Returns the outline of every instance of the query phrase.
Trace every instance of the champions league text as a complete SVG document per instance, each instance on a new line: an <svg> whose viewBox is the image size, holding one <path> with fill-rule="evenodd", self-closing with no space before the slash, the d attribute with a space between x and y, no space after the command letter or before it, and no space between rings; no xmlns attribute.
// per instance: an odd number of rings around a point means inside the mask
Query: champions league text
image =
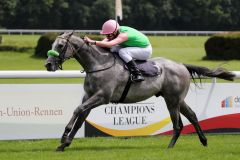
<svg viewBox="0 0 240 160"><path fill-rule="evenodd" d="M145 105L139 104L141 105L126 105L122 106L115 105L117 106L111 106L105 107L105 109L104 111L106 115L110 115L113 116L113 125L144 125L148 124L148 122L147 117L155 112L155 107L153 104L149 105L143 104Z"/></svg>

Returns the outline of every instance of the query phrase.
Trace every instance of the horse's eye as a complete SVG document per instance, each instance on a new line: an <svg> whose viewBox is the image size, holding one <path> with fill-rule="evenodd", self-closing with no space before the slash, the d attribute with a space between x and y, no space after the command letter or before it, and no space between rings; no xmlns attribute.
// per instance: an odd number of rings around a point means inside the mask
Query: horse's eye
<svg viewBox="0 0 240 160"><path fill-rule="evenodd" d="M63 44L60 44L58 45L59 49L63 49Z"/></svg>

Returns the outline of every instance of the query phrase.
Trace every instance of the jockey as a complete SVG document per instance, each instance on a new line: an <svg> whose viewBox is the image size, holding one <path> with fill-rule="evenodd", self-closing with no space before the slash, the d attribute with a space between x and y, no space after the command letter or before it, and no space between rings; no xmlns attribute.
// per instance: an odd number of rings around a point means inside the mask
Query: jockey
<svg viewBox="0 0 240 160"><path fill-rule="evenodd" d="M101 47L110 48L111 52L117 52L120 54L119 55L126 64L129 69L129 70L132 75L132 80L133 82L137 82L144 81L144 78L138 68L134 60L134 59L139 60L146 60L151 57L152 52L152 48L149 40L145 35L133 28L126 26L119 26L118 22L114 20L108 20L103 24L101 33L100 34L106 35L106 38L101 41L95 41L87 37L84 38L85 42L96 45Z"/></svg>

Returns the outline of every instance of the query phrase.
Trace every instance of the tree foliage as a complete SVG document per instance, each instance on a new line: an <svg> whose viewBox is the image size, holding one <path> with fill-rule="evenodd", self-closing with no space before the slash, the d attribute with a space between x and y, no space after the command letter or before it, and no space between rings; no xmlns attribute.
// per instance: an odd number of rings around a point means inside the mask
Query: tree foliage
<svg viewBox="0 0 240 160"><path fill-rule="evenodd" d="M128 25L143 30L238 30L240 26L240 18L239 14L240 6L240 1L234 0L155 0L122 0L123 4L123 20L119 24ZM0 27L5 28L38 29L100 29L103 22L108 19L115 19L114 10L115 7L114 0L36 0L0 0Z"/></svg>

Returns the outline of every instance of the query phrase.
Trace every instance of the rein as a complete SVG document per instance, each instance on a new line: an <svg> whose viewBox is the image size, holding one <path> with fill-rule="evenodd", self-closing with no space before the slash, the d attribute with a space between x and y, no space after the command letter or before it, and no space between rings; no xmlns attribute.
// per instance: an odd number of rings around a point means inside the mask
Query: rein
<svg viewBox="0 0 240 160"><path fill-rule="evenodd" d="M113 63L109 66L105 68L100 69L91 71L84 71L83 69L83 72L85 72L89 74L89 73L93 73L107 70L111 68L115 65L116 61L116 56L112 54L114 58L114 59Z"/></svg>
<svg viewBox="0 0 240 160"><path fill-rule="evenodd" d="M69 40L72 35L72 33L70 36L66 38L61 36L58 36L58 38L65 39L67 41L62 50L63 55L62 53L59 57L63 63L66 59L70 59L68 58L64 58L66 51L68 47L68 45L69 45L72 51L75 55L79 54L79 51L85 46L83 45L88 45L89 47L88 46L88 52L92 52L90 53L95 54L89 49L91 46L84 41L83 38L79 37L83 40L83 44L76 50L71 41ZM92 73L103 71L107 70L111 68L115 65L116 61L116 57L113 53L112 55L114 58L114 59L113 63L109 66L105 68L100 69L91 71L82 70L81 72L85 72L89 74ZM59 66L60 69L62 69L62 66Z"/></svg>

